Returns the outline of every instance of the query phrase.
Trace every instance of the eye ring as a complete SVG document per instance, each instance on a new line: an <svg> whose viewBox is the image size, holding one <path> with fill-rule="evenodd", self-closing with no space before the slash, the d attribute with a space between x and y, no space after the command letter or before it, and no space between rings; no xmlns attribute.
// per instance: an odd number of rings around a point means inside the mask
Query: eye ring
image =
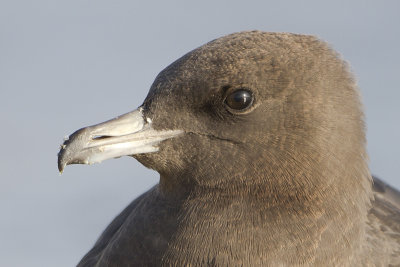
<svg viewBox="0 0 400 267"><path fill-rule="evenodd" d="M253 105L254 101L254 94L249 90L245 88L241 88L229 93L225 98L224 103L230 111L237 112L243 112L248 110Z"/></svg>

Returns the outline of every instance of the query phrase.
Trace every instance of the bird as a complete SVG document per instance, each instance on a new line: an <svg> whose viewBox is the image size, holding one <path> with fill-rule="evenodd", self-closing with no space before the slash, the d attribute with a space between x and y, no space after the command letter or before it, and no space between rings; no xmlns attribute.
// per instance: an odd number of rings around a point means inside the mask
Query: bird
<svg viewBox="0 0 400 267"><path fill-rule="evenodd" d="M358 86L347 62L325 42L312 35L255 31L245 31L230 34L211 41L186 54L161 71L155 79L142 105L135 110L105 122L80 129L69 136L61 146L58 156L58 168L61 173L68 164L90 164L124 156L131 156L160 175L159 183L130 203L107 227L89 252L83 258L77 266L400 266L400 192L370 174L366 144L364 115Z"/></svg>

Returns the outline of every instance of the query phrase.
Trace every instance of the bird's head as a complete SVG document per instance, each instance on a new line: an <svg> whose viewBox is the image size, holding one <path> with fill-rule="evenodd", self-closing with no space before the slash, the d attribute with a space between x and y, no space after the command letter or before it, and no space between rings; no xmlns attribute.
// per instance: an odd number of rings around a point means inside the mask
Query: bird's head
<svg viewBox="0 0 400 267"><path fill-rule="evenodd" d="M142 106L134 111L103 123L78 130L63 144L59 154L59 168L61 172L67 164L86 164L126 155L134 157L146 166L159 172L166 189L181 186L210 188L257 194L277 199L313 198L322 199L329 190L343 190L350 194L351 190L367 190L369 174L366 159L363 115L356 86L346 64L326 44L311 36L259 32L255 31L232 34L215 40L187 54L166 68L157 76Z"/></svg>

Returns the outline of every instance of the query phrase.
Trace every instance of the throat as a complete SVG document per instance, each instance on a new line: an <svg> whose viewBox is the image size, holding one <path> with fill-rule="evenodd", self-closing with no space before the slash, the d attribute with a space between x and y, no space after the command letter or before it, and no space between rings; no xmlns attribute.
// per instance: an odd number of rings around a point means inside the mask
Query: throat
<svg viewBox="0 0 400 267"><path fill-rule="evenodd" d="M188 263L230 265L233 258L243 260L242 264L251 263L282 265L305 264L316 264L325 262L328 257L332 263L348 262L355 255L349 255L350 251L358 251L358 245L364 237L363 214L333 212L323 209L310 209L297 204L290 206L277 203L271 203L269 199L255 198L250 195L234 195L216 190L202 190L202 191L194 190L186 190L184 194L179 194L180 210L177 219L180 226L180 231L174 234L164 258L165 262L169 264L184 264ZM163 192L176 192L176 188L164 187Z"/></svg>
<svg viewBox="0 0 400 267"><path fill-rule="evenodd" d="M161 175L160 174L160 179L158 188L159 192L163 197L165 199L168 201L177 202L182 202L182 203L189 198L191 192L193 187L194 187L193 182L188 179L189 180L186 180L174 177L168 177Z"/></svg>

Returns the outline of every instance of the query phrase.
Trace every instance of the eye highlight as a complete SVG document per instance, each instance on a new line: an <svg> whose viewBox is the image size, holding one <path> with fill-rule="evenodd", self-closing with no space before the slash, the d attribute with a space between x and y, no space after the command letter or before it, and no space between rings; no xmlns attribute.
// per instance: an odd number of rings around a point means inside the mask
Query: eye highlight
<svg viewBox="0 0 400 267"><path fill-rule="evenodd" d="M253 94L249 90L243 89L238 89L227 96L225 100L225 104L230 108L237 111L241 111L245 110L251 106L253 102Z"/></svg>

